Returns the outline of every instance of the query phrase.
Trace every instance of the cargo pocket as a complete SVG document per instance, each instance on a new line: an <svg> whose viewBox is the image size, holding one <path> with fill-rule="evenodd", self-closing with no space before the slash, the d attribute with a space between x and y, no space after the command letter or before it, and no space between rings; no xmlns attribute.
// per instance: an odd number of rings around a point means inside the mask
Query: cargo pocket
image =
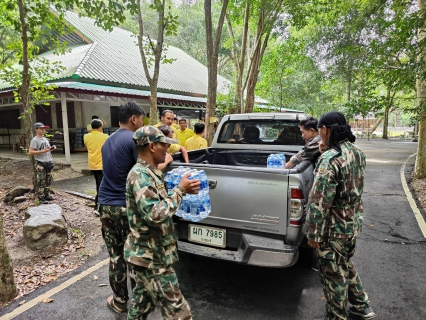
<svg viewBox="0 0 426 320"><path fill-rule="evenodd" d="M161 244L163 247L167 247L171 245L172 244L176 244L177 242L177 237L175 233L174 232L169 234L168 234L162 237L161 240Z"/></svg>

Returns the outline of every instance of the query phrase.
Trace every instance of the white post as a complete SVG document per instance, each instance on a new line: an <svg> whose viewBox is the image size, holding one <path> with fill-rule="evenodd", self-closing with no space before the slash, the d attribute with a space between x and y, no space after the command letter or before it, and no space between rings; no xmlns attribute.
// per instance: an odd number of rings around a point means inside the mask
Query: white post
<svg viewBox="0 0 426 320"><path fill-rule="evenodd" d="M63 129L64 144L65 150L65 161L68 165L69 164L71 163L70 152L69 135L68 122L67 111L66 94L65 92L61 92L61 107L62 111Z"/></svg>

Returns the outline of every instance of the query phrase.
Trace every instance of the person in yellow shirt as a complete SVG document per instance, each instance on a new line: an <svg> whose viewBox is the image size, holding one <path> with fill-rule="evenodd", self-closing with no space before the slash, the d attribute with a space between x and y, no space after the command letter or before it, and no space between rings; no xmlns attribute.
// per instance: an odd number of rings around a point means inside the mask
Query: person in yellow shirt
<svg viewBox="0 0 426 320"><path fill-rule="evenodd" d="M171 144L168 150L167 151L168 154L174 154L178 152L180 152L183 158L185 163L189 163L189 158L186 149L178 144ZM174 134L173 130L170 126L162 125L157 128L167 137L172 138L173 138Z"/></svg>
<svg viewBox="0 0 426 320"><path fill-rule="evenodd" d="M188 128L187 127L187 123L186 119L180 119L179 122L179 128L176 132L176 138L179 140L179 144L184 147L187 140L187 139L195 135L194 131Z"/></svg>
<svg viewBox="0 0 426 320"><path fill-rule="evenodd" d="M205 124L200 122L194 125L195 134L196 135L186 140L185 149L188 151L207 148L207 140L203 138L205 133Z"/></svg>
<svg viewBox="0 0 426 320"><path fill-rule="evenodd" d="M171 125L172 129L176 132L176 130L179 130L180 128L179 124L178 123L179 121L177 116L175 115L174 114L173 124Z"/></svg>
<svg viewBox="0 0 426 320"><path fill-rule="evenodd" d="M148 112L146 117L144 117L143 122L143 124L144 126L149 125L150 119L150 112L149 114Z"/></svg>
<svg viewBox="0 0 426 320"><path fill-rule="evenodd" d="M102 133L103 126L103 122L99 119L94 118L91 122L92 132L84 135L84 143L88 150L88 166L94 176L96 183L96 189L95 206L98 207L98 196L99 188L103 177L102 168L103 170L102 159L102 155L101 150L104 143L109 136L106 134Z"/></svg>

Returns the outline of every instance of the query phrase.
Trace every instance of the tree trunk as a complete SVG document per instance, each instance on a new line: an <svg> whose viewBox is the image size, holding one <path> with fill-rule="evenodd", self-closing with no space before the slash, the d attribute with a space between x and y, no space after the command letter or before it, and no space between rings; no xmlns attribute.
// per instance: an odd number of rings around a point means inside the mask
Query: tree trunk
<svg viewBox="0 0 426 320"><path fill-rule="evenodd" d="M387 91L386 101L386 105L384 114L383 129L383 133L382 138L384 139L388 139L388 128L389 116L389 112L391 107L390 94L390 88L388 88Z"/></svg>
<svg viewBox="0 0 426 320"><path fill-rule="evenodd" d="M1 212L0 215L0 266L1 264L0 273L0 302L4 303L8 302L16 296L17 292L16 287L14 282L12 262L11 262L6 243L3 226L3 220Z"/></svg>
<svg viewBox="0 0 426 320"><path fill-rule="evenodd" d="M217 90L217 71L218 57L223 25L229 0L223 0L221 11L216 30L215 38L213 35L211 0L204 0L205 17L206 37L207 58L208 80L208 88L205 123L206 125L206 139L210 146L213 138L213 126L210 120L211 118L215 117Z"/></svg>
<svg viewBox="0 0 426 320"><path fill-rule="evenodd" d="M22 73L22 83L18 90L21 100L23 107L23 111L22 118L24 119L26 140L26 150L29 150L30 143L33 137L33 128L31 115L32 113L32 106L30 102L30 86L31 80L29 71L30 65L29 66L28 45L28 31L26 22L25 17L25 12L24 5L22 0L18 0L18 6L21 26L22 52L22 64L23 68ZM29 155L30 163L33 169L33 187L35 190L36 184L36 176L35 161L34 156Z"/></svg>
<svg viewBox="0 0 426 320"><path fill-rule="evenodd" d="M419 179L426 178L426 112L425 108L426 100L426 82L419 79L417 79L417 94L418 104L423 107L420 116L418 136L418 144L417 155L414 170L414 177ZM418 38L418 42L423 41L426 36L426 32L424 28L419 30ZM423 50L417 59L424 62L426 59L426 50ZM420 9L425 9L425 0L418 0L418 5ZM420 71L424 73L424 66Z"/></svg>
<svg viewBox="0 0 426 320"><path fill-rule="evenodd" d="M154 56L154 69L152 77L149 72L149 68L147 60L147 54L145 51L143 43L143 36L144 28L143 24L141 0L138 0L138 23L139 27L138 40L138 45L141 57L144 72L150 86L150 96L149 100L150 104L150 124L155 125L158 118L157 113L157 89L164 42L164 32L166 28L164 16L165 16L165 0L162 0L162 4L158 7L161 9L156 8L158 15L158 21L157 38L155 43L148 37L150 49L151 49Z"/></svg>
<svg viewBox="0 0 426 320"><path fill-rule="evenodd" d="M387 106L385 109L383 121L383 133L382 138L384 139L388 139L388 130L389 112L390 108Z"/></svg>
<svg viewBox="0 0 426 320"><path fill-rule="evenodd" d="M371 129L371 132L374 132L383 120L383 118L378 118L376 122Z"/></svg>

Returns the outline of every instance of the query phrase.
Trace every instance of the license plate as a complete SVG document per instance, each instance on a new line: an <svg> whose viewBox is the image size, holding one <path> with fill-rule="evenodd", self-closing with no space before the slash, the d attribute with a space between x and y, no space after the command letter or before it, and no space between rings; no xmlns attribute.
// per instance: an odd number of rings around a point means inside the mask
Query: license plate
<svg viewBox="0 0 426 320"><path fill-rule="evenodd" d="M202 243L203 244L225 248L226 246L226 230L197 225L193 225L189 224L189 235L188 240L192 242Z"/></svg>

